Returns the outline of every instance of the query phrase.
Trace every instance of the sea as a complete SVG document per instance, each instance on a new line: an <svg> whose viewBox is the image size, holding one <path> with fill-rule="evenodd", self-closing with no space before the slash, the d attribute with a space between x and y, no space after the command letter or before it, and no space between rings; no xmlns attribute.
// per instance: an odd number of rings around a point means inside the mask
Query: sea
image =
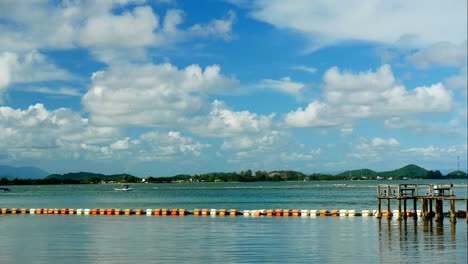
<svg viewBox="0 0 468 264"><path fill-rule="evenodd" d="M68 215L7 214L0 216L0 263L464 263L468 263L468 222L463 218L458 218L456 225L447 218L440 222L409 218L404 220L356 216L333 217L329 216L304 217L204 216L152 216ZM467 197L467 180L437 181L340 181L304 182L207 183L133 184L134 192L117 192L112 188L118 185L108 184L10 186L11 192L0 193L0 208L109 208L132 209L181 208L189 210L198 209L257 210L261 209L372 210L377 208L377 184L420 183L454 183L456 196ZM456 202L456 210L466 210L466 202ZM449 205L444 203L444 211L449 211ZM397 209L395 201L391 209Z"/></svg>

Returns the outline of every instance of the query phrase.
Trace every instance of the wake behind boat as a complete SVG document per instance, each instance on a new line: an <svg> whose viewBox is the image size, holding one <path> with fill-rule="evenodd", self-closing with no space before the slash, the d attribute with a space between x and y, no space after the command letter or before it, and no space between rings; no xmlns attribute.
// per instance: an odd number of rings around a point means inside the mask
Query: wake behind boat
<svg viewBox="0 0 468 264"><path fill-rule="evenodd" d="M117 191L132 191L133 189L130 185L122 184L120 188L115 188L114 186L114 190Z"/></svg>

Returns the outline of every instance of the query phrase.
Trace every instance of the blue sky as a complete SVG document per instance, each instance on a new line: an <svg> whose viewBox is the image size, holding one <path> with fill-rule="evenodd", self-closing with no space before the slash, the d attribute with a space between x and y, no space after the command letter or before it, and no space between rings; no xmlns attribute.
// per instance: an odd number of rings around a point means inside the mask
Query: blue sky
<svg viewBox="0 0 468 264"><path fill-rule="evenodd" d="M140 176L166 176L184 173L193 174L219 171L264 170L295 170L307 173L344 171L348 169L369 168L375 170L389 170L413 163L429 169L456 169L459 156L461 169L467 171L467 4L465 0L434 1L390 1L226 0L183 1L169 0L37 1L7 1L0 1L0 165L37 166L51 173L86 171L106 173L130 173Z"/></svg>

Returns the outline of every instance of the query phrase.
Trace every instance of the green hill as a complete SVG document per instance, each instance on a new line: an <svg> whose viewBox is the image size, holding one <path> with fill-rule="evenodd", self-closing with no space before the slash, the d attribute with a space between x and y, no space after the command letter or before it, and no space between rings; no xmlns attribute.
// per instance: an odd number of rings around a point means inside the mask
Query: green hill
<svg viewBox="0 0 468 264"><path fill-rule="evenodd" d="M355 177L359 178L364 177L372 177L377 175L377 172L374 171L366 168L364 169L349 170L336 175L336 176L343 177Z"/></svg>
<svg viewBox="0 0 468 264"><path fill-rule="evenodd" d="M386 177L392 177L396 179L403 178L403 177L412 178L423 178L427 176L428 170L413 164L409 164L401 168L394 170L382 172L379 173L379 176Z"/></svg>
<svg viewBox="0 0 468 264"><path fill-rule="evenodd" d="M467 179L468 177L467 173L463 172L464 171L456 170L458 171L454 171L447 174L446 177L452 179Z"/></svg>

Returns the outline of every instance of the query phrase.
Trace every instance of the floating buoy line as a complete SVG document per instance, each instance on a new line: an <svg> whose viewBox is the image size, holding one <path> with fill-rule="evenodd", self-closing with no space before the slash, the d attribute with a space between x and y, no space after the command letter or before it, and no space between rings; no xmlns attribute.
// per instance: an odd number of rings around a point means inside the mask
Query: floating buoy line
<svg viewBox="0 0 468 264"><path fill-rule="evenodd" d="M104 208L83 209L81 208L76 209L66 208L1 208L0 214L5 215L9 214L13 215L18 214L45 215L130 215L165 216L184 216L188 215L201 216L245 216L260 217L264 216L275 217L286 217L290 216L297 217L337 216L346 216L350 217L359 216L366 217L379 216L378 210L349 210L345 209L335 210L318 210L296 209L260 209L256 210L218 209L196 209L192 210L180 209L132 209ZM406 212L406 216L411 217L422 216L422 211L418 210L415 212L410 211ZM456 215L460 218L466 218L467 211L458 211ZM397 209L389 213L392 214L398 214ZM382 211L381 214L388 215L389 211Z"/></svg>

